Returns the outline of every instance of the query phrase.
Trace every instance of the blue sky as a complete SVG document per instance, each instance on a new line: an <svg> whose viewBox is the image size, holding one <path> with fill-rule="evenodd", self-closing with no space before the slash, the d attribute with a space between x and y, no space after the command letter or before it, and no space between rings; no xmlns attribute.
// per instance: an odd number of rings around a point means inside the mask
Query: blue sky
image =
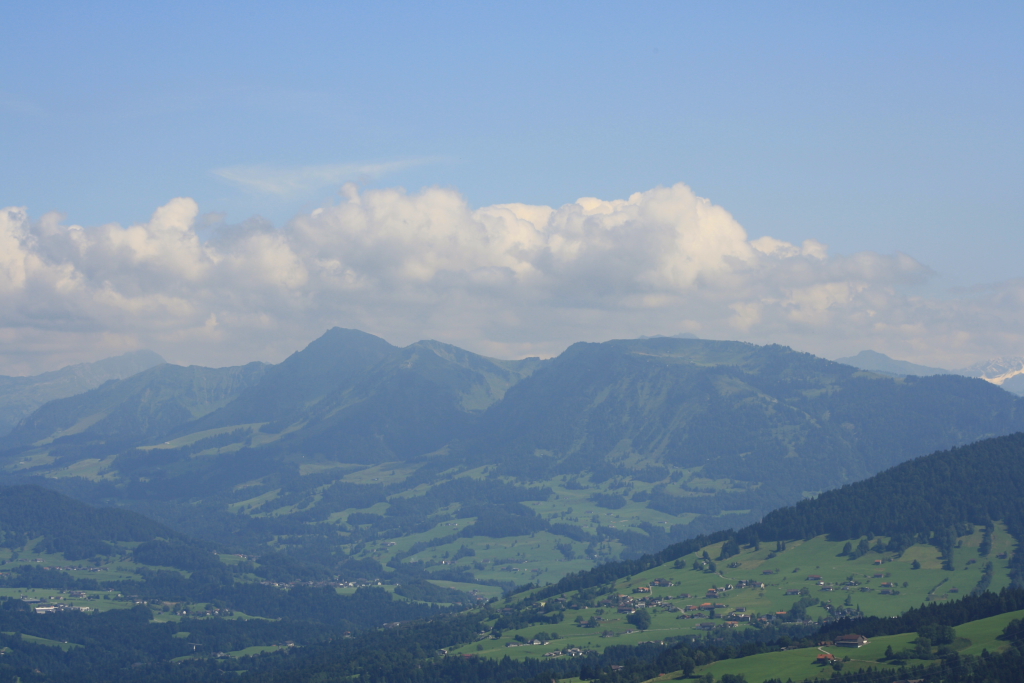
<svg viewBox="0 0 1024 683"><path fill-rule="evenodd" d="M813 238L835 255L907 253L933 274L903 286L942 299L954 288L1003 283L1019 277L1024 243L1024 58L1024 6L1019 3L599 3L94 3L5 2L0 14L6 28L0 70L0 206L26 207L31 221L58 210L68 225L136 224L177 196L194 199L200 215L191 228L205 241L220 227L261 215L278 229L324 205L338 204L341 183L354 180L362 190L444 188L457 192L471 209L512 202L557 207L588 196L611 200L681 182L731 213L752 239L767 235L796 245ZM919 349L916 358L941 360Z"/></svg>

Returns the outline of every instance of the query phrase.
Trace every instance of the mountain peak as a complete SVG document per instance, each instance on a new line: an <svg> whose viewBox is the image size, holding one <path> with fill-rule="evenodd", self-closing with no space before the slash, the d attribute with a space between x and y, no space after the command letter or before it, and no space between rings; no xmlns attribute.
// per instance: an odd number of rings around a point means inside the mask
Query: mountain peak
<svg viewBox="0 0 1024 683"><path fill-rule="evenodd" d="M959 371L958 373L973 377L978 377L997 385L1002 385L1011 378L1024 374L1024 357L1005 356L979 362Z"/></svg>

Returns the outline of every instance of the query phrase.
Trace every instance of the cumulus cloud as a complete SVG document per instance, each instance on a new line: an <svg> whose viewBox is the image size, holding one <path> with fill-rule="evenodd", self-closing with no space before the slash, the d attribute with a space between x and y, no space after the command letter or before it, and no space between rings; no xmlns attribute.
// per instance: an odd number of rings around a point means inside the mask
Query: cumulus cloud
<svg viewBox="0 0 1024 683"><path fill-rule="evenodd" d="M238 226L223 226L202 240L196 230L199 208L192 199L177 198L156 210L150 222L126 227L66 225L57 213L34 220L21 208L0 211L0 372L32 372L141 347L151 347L174 361L219 365L279 359L335 325L365 329L399 344L432 337L494 356L554 355L574 341L689 332L706 337L782 343L828 356L872 348L921 362L956 367L980 358L1018 353L1024 333L1024 282L1012 282L935 298L912 294L932 273L906 254L833 255L814 238L797 245L769 237L753 238L728 212L679 183L611 201L587 197L557 208L507 203L473 209L456 190L432 188L416 193L387 189L361 192L346 184L340 202L296 217L281 229L255 221Z"/></svg>

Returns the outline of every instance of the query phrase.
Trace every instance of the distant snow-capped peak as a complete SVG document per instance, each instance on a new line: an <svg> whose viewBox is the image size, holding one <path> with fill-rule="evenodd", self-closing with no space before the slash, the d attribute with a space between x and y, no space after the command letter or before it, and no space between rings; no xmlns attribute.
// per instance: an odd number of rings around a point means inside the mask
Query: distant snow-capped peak
<svg viewBox="0 0 1024 683"><path fill-rule="evenodd" d="M1024 374L1024 357L1014 357L1006 356L979 362L961 370L957 373L973 377L978 377L997 385L1001 385L1010 378Z"/></svg>

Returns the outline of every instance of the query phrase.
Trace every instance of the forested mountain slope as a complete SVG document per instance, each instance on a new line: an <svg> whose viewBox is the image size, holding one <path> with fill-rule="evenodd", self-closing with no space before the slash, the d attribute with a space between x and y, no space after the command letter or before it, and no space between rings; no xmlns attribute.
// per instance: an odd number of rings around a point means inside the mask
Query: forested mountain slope
<svg viewBox="0 0 1024 683"><path fill-rule="evenodd" d="M11 549L22 547L42 536L42 546L53 552L64 553L68 560L79 560L99 554L113 554L112 542L145 542L156 538L181 539L182 535L143 516L128 510L93 507L58 493L35 486L0 487L0 546Z"/></svg>
<svg viewBox="0 0 1024 683"><path fill-rule="evenodd" d="M982 381L953 376L891 378L874 375L783 347L665 338L574 345L539 372L509 390L505 400L488 410L478 436L463 449L479 462L501 462L505 474L521 473L526 478L591 471L606 477L652 467L699 468L703 478L730 480L747 489L761 511L799 498L802 492L822 490L865 477L898 462L942 448L1024 428L1024 401ZM671 506L658 491L653 494L660 505ZM673 512L690 509L680 503Z"/></svg>
<svg viewBox="0 0 1024 683"><path fill-rule="evenodd" d="M831 541L844 541L870 535L891 537L894 548L920 542L929 543L951 554L957 525L971 524L983 527L999 519L1015 539L1024 539L1024 433L1017 433L931 454L898 465L867 479L768 513L763 520L737 531L725 530L694 538L634 560L608 564L563 579L553 586L542 590L541 595L593 586L669 563L710 544L732 540L738 545L810 539L826 533ZM1011 580L1016 587L1024 588L1024 555L1018 547L1009 559Z"/></svg>

